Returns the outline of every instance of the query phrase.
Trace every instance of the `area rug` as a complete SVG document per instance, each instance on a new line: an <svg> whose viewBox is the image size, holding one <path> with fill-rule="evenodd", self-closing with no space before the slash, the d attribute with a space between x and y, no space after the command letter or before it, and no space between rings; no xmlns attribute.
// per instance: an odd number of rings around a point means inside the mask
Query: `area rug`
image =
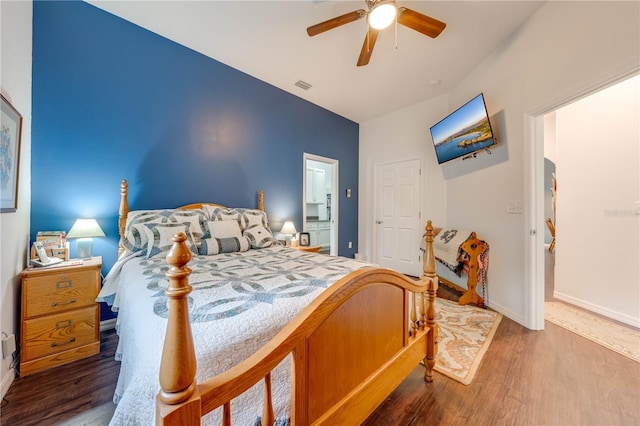
<svg viewBox="0 0 640 426"><path fill-rule="evenodd" d="M560 302L545 302L545 320L553 323L577 334L633 360L640 363L640 332L630 328L622 326L613 322L581 310Z"/></svg>
<svg viewBox="0 0 640 426"><path fill-rule="evenodd" d="M434 369L440 373L449 377L465 385L469 385L473 379L485 353L490 345L502 317L500 313L467 305L462 306L448 300L436 298L436 320L439 326L438 349L438 355Z"/></svg>

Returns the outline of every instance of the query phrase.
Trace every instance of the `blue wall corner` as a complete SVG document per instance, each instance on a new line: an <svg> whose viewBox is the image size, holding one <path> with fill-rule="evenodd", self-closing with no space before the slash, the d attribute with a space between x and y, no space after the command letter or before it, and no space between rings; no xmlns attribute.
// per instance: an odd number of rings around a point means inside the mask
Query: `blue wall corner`
<svg viewBox="0 0 640 426"><path fill-rule="evenodd" d="M340 194L352 187L353 197L339 200L339 254L353 258L358 246L348 249L348 241L357 242L358 124L83 2L35 1L33 14L32 189L31 236L43 229L69 229L77 217L95 217L108 237L94 240L94 254L103 256L105 273L116 260L118 239L117 222L121 179L128 179L130 209L164 208L200 201L212 201L231 206L256 206L257 190L264 189L266 210L275 231L286 220L294 220L299 227L302 222L303 152L339 159Z"/></svg>

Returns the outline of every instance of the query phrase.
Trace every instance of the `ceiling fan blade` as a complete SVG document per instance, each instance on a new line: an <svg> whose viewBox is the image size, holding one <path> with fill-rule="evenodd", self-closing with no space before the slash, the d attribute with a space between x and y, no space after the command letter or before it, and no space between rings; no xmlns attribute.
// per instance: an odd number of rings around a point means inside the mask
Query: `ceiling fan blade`
<svg viewBox="0 0 640 426"><path fill-rule="evenodd" d="M358 59L357 66L363 66L368 64L372 54L379 32L379 30L369 27L368 31L368 35L366 36Z"/></svg>
<svg viewBox="0 0 640 426"><path fill-rule="evenodd" d="M314 25L307 28L307 32L309 36L314 36L327 31L349 23L357 20L365 16L366 16L366 10L360 9L355 11L336 17L320 23Z"/></svg>
<svg viewBox="0 0 640 426"><path fill-rule="evenodd" d="M397 21L400 24L433 38L437 37L442 32L446 26L445 23L410 9L402 7L399 10Z"/></svg>

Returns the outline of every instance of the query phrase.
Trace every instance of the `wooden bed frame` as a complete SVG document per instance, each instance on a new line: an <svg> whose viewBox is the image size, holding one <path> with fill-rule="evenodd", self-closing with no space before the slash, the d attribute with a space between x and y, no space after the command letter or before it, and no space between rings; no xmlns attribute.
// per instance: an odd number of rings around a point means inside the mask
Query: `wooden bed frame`
<svg viewBox="0 0 640 426"><path fill-rule="evenodd" d="M365 420L375 409L422 361L425 365L425 380L431 383L436 359L438 327L435 321L435 300L438 283L433 252L433 228L429 220L426 225L426 250L423 263L423 277L416 281L389 269L371 267L358 270L342 278L322 293L263 347L244 361L225 372L200 383L195 382L197 364L188 313L187 297L191 290L188 280L191 271L187 265L191 257L183 232L173 237L174 244L167 256L169 285L165 293L169 299L169 313L159 376L161 390L156 398L156 424L161 425L199 425L202 416L221 406L223 426L232 424L230 401L264 379L263 425L272 425L274 418L271 397L271 372L287 355L292 354L292 365L290 418L293 425L324 424L358 424ZM119 227L122 239L128 211L127 182L122 180ZM194 204L182 208L199 208L203 204ZM259 208L263 210L262 194L259 195ZM120 245L120 253L125 249Z"/></svg>

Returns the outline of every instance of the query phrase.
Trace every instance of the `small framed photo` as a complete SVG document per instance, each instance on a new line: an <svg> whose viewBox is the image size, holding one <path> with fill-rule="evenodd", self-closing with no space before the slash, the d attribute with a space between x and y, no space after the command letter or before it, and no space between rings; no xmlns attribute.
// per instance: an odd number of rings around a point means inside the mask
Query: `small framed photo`
<svg viewBox="0 0 640 426"><path fill-rule="evenodd" d="M15 212L17 208L18 182L18 170L20 162L20 148L22 124L22 117L18 112L4 97L0 95L1 100L0 125L0 212Z"/></svg>
<svg viewBox="0 0 640 426"><path fill-rule="evenodd" d="M310 234L307 232L300 232L299 235L299 242L300 246L304 246L305 247L310 245Z"/></svg>

